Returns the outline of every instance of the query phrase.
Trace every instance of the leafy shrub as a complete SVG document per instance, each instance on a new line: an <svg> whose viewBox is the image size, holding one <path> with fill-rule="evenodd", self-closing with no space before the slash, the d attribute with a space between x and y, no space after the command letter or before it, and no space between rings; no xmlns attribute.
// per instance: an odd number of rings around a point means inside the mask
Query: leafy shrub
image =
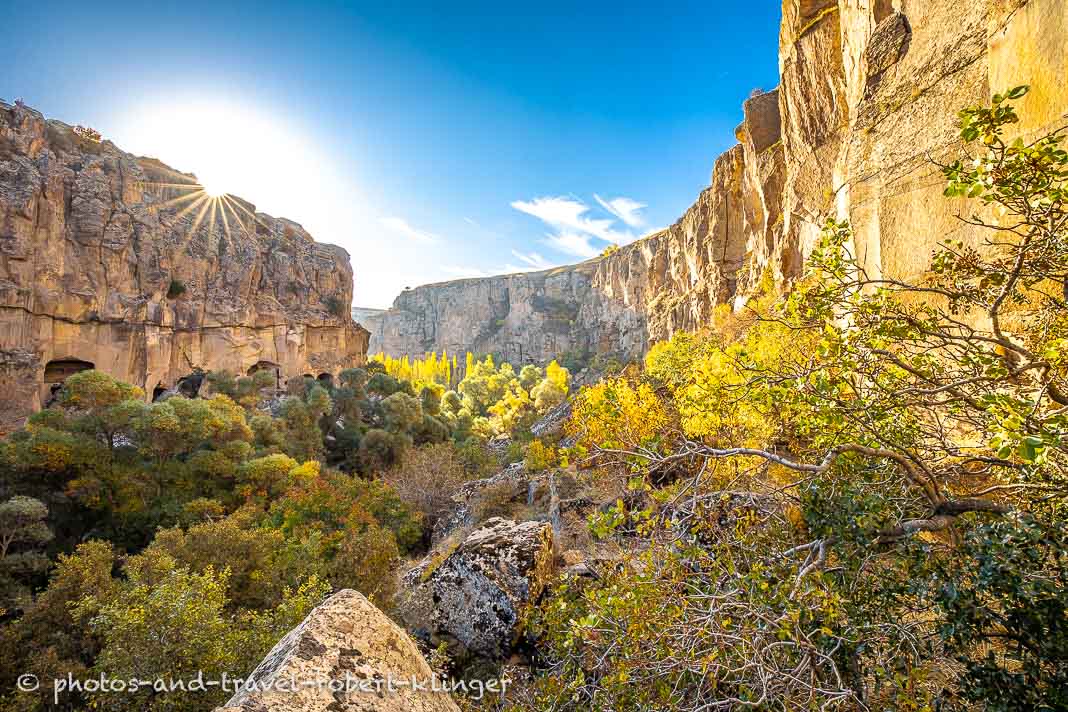
<svg viewBox="0 0 1068 712"><path fill-rule="evenodd" d="M524 462L527 470L533 472L538 472L546 470L553 467L557 464L558 458L557 452L555 448L545 445L540 439L535 439L528 447L526 453Z"/></svg>
<svg viewBox="0 0 1068 712"><path fill-rule="evenodd" d="M336 317L343 318L348 316L344 301L339 297L335 295L330 295L325 298L323 303L324 303L328 311Z"/></svg>

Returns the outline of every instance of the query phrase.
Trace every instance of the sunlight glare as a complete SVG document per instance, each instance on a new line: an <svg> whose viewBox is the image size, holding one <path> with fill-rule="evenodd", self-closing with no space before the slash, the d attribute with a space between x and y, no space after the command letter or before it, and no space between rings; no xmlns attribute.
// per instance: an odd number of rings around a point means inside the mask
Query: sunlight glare
<svg viewBox="0 0 1068 712"><path fill-rule="evenodd" d="M231 192L222 188L211 179L204 177L199 177L200 186L209 198L221 198Z"/></svg>
<svg viewBox="0 0 1068 712"><path fill-rule="evenodd" d="M256 210L299 222L320 240L335 241L352 231L352 212L358 193L348 180L340 180L331 166L336 165L316 143L314 134L295 123L285 108L273 109L233 100L170 96L129 110L115 133L120 144L136 153L157 158L175 169L195 174L205 193L211 198L238 197L254 204Z"/></svg>

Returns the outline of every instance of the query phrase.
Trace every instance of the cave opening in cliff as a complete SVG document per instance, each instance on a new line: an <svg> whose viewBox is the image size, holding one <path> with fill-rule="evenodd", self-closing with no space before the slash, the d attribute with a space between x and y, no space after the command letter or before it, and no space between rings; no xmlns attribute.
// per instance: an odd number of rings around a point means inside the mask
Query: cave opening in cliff
<svg viewBox="0 0 1068 712"><path fill-rule="evenodd" d="M332 388L334 384L334 378L332 374L324 372L318 375L317 379L320 384L328 388Z"/></svg>
<svg viewBox="0 0 1068 712"><path fill-rule="evenodd" d="M158 401L162 395L166 393L168 389L161 383L158 383L156 387L153 389L152 398L152 402Z"/></svg>
<svg viewBox="0 0 1068 712"><path fill-rule="evenodd" d="M259 361L249 368L246 375L252 376L260 371L270 371L274 374L275 380L275 387L281 389L281 367L277 364L267 361Z"/></svg>
<svg viewBox="0 0 1068 712"><path fill-rule="evenodd" d="M68 359L59 359L50 361L46 364L44 374L44 383L62 384L69 377L79 372L94 369L95 365L91 362L70 358Z"/></svg>

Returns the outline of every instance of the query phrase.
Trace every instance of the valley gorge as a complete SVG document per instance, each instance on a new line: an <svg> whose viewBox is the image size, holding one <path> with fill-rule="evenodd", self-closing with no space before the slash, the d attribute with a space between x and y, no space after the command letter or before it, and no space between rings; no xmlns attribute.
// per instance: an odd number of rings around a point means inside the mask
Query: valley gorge
<svg viewBox="0 0 1068 712"><path fill-rule="evenodd" d="M1032 90L1020 104L1019 136L1034 137L1065 124L1068 107L1068 6L1061 0L986 0L962 5L951 0L785 0L779 40L780 88L748 98L736 134L739 143L714 161L709 184L675 225L583 263L544 271L451 281L411 288L398 296L389 310L374 313L370 352L413 357L432 351L492 353L512 363L546 362L567 352L584 357L601 354L631 361L675 332L707 327L717 306L738 311L767 278L782 291L798 278L828 216L851 221L857 255L868 274L909 278L926 268L933 247L950 238L977 245L979 232L958 219L962 206L943 200L939 163L960 147L952 107L985 103L993 93L1027 82Z"/></svg>
<svg viewBox="0 0 1068 712"><path fill-rule="evenodd" d="M1038 278L988 309L977 294L1008 272L988 240L1003 233L995 209L954 190L941 165L963 155L961 107L1002 103L994 94L1028 84L1013 99L1020 121L1005 122L1005 139L1027 141L1068 129L1068 0L782 0L777 88L755 91L742 104L735 144L716 158L694 203L670 226L573 265L405 288L386 310L354 305L362 274L375 269L362 255L319 241L295 221L274 217L235 195L210 196L191 175L16 102L0 102L0 479L13 575L1 626L2 672L88 677L234 671L248 683L167 698L136 688L126 698L72 694L86 709L215 709L215 712L545 711L546 709L975 709L991 689L1057 689L1067 671L1068 332L1063 223L1035 228ZM711 332L768 292L809 296L801 318L777 301L771 319ZM515 682L518 693L475 697L420 685L441 679ZM967 257L945 268L953 287L928 290L933 250L951 239ZM51 709L43 690L0 690L0 712ZM807 269L841 258L841 283L825 278L808 293ZM1006 635L1011 617L1043 650L1018 653ZM828 220L846 221L842 242L816 251ZM882 278L920 284L878 303ZM1054 284L1052 298L1027 302L1034 284ZM1022 701L988 709L1061 709ZM967 221L974 212L997 225L995 230ZM1011 302L1003 336L997 305Z"/></svg>

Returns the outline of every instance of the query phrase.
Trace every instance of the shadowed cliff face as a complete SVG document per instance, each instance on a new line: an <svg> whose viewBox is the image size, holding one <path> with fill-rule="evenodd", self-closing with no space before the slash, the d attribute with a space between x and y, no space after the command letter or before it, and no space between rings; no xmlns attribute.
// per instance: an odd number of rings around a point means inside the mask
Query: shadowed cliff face
<svg viewBox="0 0 1068 712"><path fill-rule="evenodd" d="M133 157L109 143L92 141L26 107L0 104L0 385L6 393L0 413L0 431L9 429L39 405L67 371L90 365L152 393L157 387L168 388L194 369L226 369L242 375L258 364L278 369L280 378L336 371L365 361L368 333L349 318L353 276L347 253L338 247L316 243L298 224L255 212L254 206L232 196L214 201L196 188L196 178L177 172L154 160Z"/></svg>
<svg viewBox="0 0 1068 712"><path fill-rule="evenodd" d="M853 222L857 254L871 275L913 276L926 268L934 245L948 237L978 244L981 235L958 219L976 206L943 198L941 173L931 159L941 161L959 150L954 114L965 105L987 102L993 93L1027 82L1033 89L1019 105L1021 134L1032 137L1068 123L1068 4L1061 0L981 0L961 5L953 0L784 0L779 52L780 90L753 97L744 104L745 120L736 132L739 144L715 160L710 185L674 226L592 261L547 272L440 283L406 291L382 317L374 348L396 356L434 350L493 352L513 361L546 361L566 351L587 351L636 358L653 342L708 324L717 304L740 308L766 274L782 290L798 277L828 215ZM567 305L560 318L547 318L538 305L559 297Z"/></svg>

